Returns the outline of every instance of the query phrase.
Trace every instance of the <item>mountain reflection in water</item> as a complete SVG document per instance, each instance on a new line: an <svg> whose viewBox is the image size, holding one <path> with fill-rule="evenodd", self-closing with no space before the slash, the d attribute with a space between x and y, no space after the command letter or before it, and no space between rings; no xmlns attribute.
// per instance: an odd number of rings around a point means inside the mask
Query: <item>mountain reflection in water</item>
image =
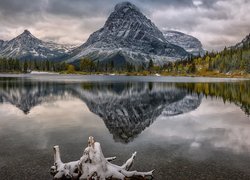
<svg viewBox="0 0 250 180"><path fill-rule="evenodd" d="M192 94L183 89L176 88L174 84L154 83L93 83L71 84L47 82L40 81L36 82L30 81L29 80L17 81L10 79L10 81L1 82L0 103L9 103L15 106L21 110L26 114L30 112L32 108L46 102L51 102L68 98L77 98L86 103L90 111L102 118L106 126L112 135L115 141L127 143L131 141L147 127L149 127L161 114L165 116L173 116L191 111L195 109L201 104L202 95Z"/></svg>

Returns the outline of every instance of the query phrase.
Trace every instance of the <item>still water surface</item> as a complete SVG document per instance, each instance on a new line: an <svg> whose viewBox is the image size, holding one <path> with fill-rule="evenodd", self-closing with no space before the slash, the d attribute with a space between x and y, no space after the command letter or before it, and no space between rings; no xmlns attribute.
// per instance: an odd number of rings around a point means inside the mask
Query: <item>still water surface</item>
<svg viewBox="0 0 250 180"><path fill-rule="evenodd" d="M142 171L155 169L155 179L159 180L172 179L250 179L250 85L249 81L231 79L189 78L173 78L106 76L61 76L1 75L0 81L0 179L51 179L49 169L53 162L53 156L52 147L57 144L60 146L63 162L79 159L90 135L94 136L97 141L101 142L105 156L117 156L116 164L121 164L135 151L139 152L133 168Z"/></svg>

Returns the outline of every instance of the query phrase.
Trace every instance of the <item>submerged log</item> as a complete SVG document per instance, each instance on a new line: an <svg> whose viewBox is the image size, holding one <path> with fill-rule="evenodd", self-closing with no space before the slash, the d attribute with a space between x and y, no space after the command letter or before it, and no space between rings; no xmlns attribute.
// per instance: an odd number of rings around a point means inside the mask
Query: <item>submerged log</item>
<svg viewBox="0 0 250 180"><path fill-rule="evenodd" d="M116 165L110 162L116 159L116 157L111 157L105 158L102 152L101 146L99 142L95 142L94 137L89 137L88 142L88 147L86 147L80 160L64 163L61 160L60 151L59 146L54 146L54 165L52 166L50 171L54 178L55 179L69 179L92 180L104 180L108 179L113 180L117 179L117 180L148 179L153 179L153 171L146 172L130 171L136 156L136 152L132 154L132 156L121 166Z"/></svg>

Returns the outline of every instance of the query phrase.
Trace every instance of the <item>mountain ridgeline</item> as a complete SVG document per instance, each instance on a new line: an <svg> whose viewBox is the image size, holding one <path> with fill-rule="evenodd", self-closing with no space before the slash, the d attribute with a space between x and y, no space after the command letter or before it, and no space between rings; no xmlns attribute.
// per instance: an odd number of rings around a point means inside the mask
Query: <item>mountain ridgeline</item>
<svg viewBox="0 0 250 180"><path fill-rule="evenodd" d="M136 66L143 65L147 65L151 59L156 65L162 65L168 62L173 62L179 60L184 60L190 57L190 54L202 54L204 51L199 40L190 36L184 34L180 37L171 37L166 34L163 34L150 19L143 15L139 8L129 2L123 2L116 5L113 12L110 15L102 28L91 34L87 41L78 47L58 44L51 42L45 42L35 37L27 30L15 38L9 41L4 41L0 40L0 57L9 58L13 58L21 60L39 60L62 61L79 65L79 61L83 58L88 58L95 62L106 63L113 62L115 66L121 66L128 63Z"/></svg>
<svg viewBox="0 0 250 180"><path fill-rule="evenodd" d="M22 60L59 60L68 55L68 52L71 51L74 46L57 44L52 42L45 42L37 38L31 34L28 30L24 30L24 32L15 38L9 41L0 41L0 57L13 58L19 59Z"/></svg>

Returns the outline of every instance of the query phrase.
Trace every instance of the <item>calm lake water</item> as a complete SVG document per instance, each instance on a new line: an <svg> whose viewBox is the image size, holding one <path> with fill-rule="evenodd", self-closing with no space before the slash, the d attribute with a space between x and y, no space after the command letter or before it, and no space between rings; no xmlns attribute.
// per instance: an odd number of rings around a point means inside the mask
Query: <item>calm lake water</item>
<svg viewBox="0 0 250 180"><path fill-rule="evenodd" d="M87 143L88 137L92 135L100 142L105 156L117 156L115 163L122 164L134 151L138 152L133 169L144 171L155 169L155 179L159 180L174 179L250 179L250 82L245 80L225 79L170 77L137 77L115 76L71 76L45 75L41 76L21 75L0 75L0 179L51 179L49 172L50 167L53 163L53 154L52 147L56 144L60 146L63 162L79 159Z"/></svg>

